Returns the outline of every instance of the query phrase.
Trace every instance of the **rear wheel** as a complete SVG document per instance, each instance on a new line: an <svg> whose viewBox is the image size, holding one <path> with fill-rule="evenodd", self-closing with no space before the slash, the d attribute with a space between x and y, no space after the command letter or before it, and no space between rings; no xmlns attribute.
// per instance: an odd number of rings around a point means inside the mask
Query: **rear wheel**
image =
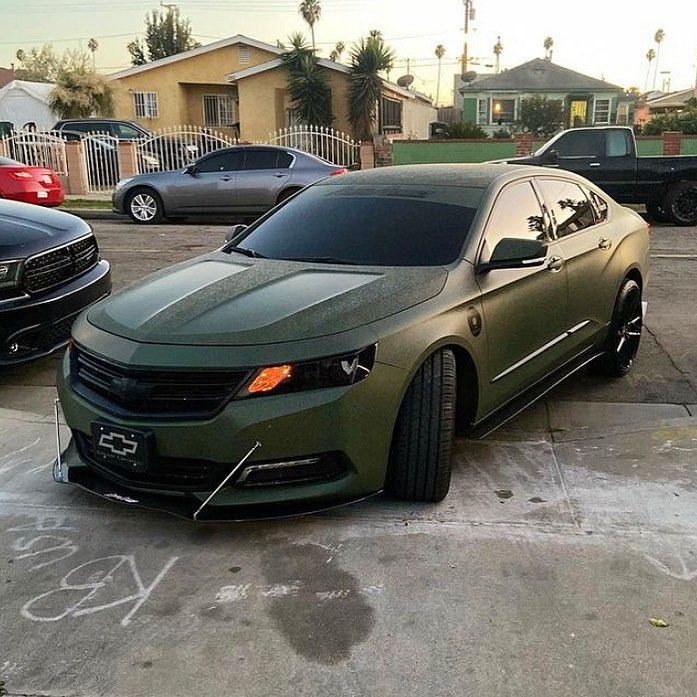
<svg viewBox="0 0 697 697"><path fill-rule="evenodd" d="M654 203L646 203L646 211L649 217L656 222L670 222L671 220L670 216L666 212L663 208L661 204L653 202Z"/></svg>
<svg viewBox="0 0 697 697"><path fill-rule="evenodd" d="M402 403L396 422L385 489L396 498L410 501L437 502L445 497L449 489L451 473L451 452L455 425L456 389L456 361L452 350L444 349L431 355L420 368L409 387Z"/></svg>
<svg viewBox="0 0 697 697"><path fill-rule="evenodd" d="M697 182L679 182L671 187L666 197L664 204L664 208L667 214L676 225L683 226L690 226L697 225Z"/></svg>
<svg viewBox="0 0 697 697"><path fill-rule="evenodd" d="M639 286L634 280L626 279L621 288L618 295L603 355L599 360L598 365L605 374L612 376L624 376L629 372L634 362L639 347L643 323L641 300L641 290Z"/></svg>
<svg viewBox="0 0 697 697"><path fill-rule="evenodd" d="M126 210L130 218L135 222L139 224L154 224L163 222L165 218L163 205L160 197L153 189L136 189L128 194L126 201Z"/></svg>

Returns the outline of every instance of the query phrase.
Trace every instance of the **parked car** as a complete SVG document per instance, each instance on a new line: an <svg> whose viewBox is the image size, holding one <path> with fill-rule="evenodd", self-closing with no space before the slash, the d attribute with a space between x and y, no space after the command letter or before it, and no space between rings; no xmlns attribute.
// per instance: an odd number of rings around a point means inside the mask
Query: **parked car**
<svg viewBox="0 0 697 697"><path fill-rule="evenodd" d="M76 216L23 203L2 200L0 204L0 366L18 363L49 354L67 344L71 324L79 313L93 303L109 294L111 287L109 262L100 259L98 244L88 224Z"/></svg>
<svg viewBox="0 0 697 697"><path fill-rule="evenodd" d="M29 166L10 158L0 156L0 198L8 199L50 207L60 205L65 199L62 185L55 171L46 167Z"/></svg>
<svg viewBox="0 0 697 697"><path fill-rule="evenodd" d="M91 308L74 324L72 345L59 370L57 391L73 438L53 470L57 480L75 483L111 499L203 519L241 518L314 510L386 490L399 499L441 501L449 488L453 435L458 428L482 436L582 366L596 360L609 375L626 375L637 354L643 322L642 295L648 274L649 226L639 215L615 203L595 185L571 173L503 165L426 165L377 169L328 178L302 191L238 234L221 249L159 273Z"/></svg>
<svg viewBox="0 0 697 697"><path fill-rule="evenodd" d="M129 215L134 222L144 224L160 223L170 216L198 214L264 213L304 187L325 177L347 173L346 169L299 150L274 146L237 146L219 150L205 156L183 169L165 172L154 172L125 179L118 183L112 198L114 210Z"/></svg>
<svg viewBox="0 0 697 697"><path fill-rule="evenodd" d="M697 225L697 156L653 157L638 157L633 129L625 127L597 127L570 129L562 132L546 143L531 156L509 159L504 162L528 165L540 165L568 170L584 176L599 186L619 203L644 204L649 215L659 221L671 221L678 225Z"/></svg>

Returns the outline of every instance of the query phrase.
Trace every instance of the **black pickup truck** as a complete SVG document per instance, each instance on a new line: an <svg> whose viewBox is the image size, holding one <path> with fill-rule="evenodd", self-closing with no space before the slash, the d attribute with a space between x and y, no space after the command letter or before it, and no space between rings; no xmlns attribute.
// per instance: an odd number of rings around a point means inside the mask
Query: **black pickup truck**
<svg viewBox="0 0 697 697"><path fill-rule="evenodd" d="M583 176L603 189L619 203L645 204L648 214L657 221L671 221L678 225L697 225L697 156L662 156L638 157L633 130L627 127L595 127L571 129L559 133L530 156L505 160L510 163L539 165L570 170Z"/></svg>

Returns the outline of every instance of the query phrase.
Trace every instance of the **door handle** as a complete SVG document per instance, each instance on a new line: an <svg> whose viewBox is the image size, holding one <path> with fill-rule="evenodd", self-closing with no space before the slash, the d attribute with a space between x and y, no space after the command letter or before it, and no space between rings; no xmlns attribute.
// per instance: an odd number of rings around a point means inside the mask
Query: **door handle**
<svg viewBox="0 0 697 697"><path fill-rule="evenodd" d="M277 178L282 178L287 176L287 174L285 173L278 172L273 175Z"/></svg>
<svg viewBox="0 0 697 697"><path fill-rule="evenodd" d="M589 164L590 167L595 168L602 166L600 162L593 162Z"/></svg>
<svg viewBox="0 0 697 697"><path fill-rule="evenodd" d="M563 267L564 261L561 257L551 257L547 264L547 270L554 272L558 272Z"/></svg>
<svg viewBox="0 0 697 697"><path fill-rule="evenodd" d="M605 238L601 238L598 243L598 248L600 249L607 250L611 248L613 243L612 244L612 240Z"/></svg>
<svg viewBox="0 0 697 697"><path fill-rule="evenodd" d="M234 177L227 176L223 176L222 178L221 176L221 181L226 182L233 181Z"/></svg>

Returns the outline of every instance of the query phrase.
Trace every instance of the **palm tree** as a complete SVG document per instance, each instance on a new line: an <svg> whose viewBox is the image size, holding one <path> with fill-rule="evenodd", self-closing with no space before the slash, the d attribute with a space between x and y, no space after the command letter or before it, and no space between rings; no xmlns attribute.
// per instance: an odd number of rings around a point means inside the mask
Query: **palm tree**
<svg viewBox="0 0 697 697"><path fill-rule="evenodd" d="M88 42L87 41L87 46L92 55L92 67L94 71L96 67L96 52L99 47L98 41L94 38L90 38Z"/></svg>
<svg viewBox="0 0 697 697"><path fill-rule="evenodd" d="M645 84L645 88L644 92L647 93L648 91L648 84L650 76L651 66L652 61L656 58L656 51L652 48L647 51L646 56L645 56L648 62L647 72L646 77Z"/></svg>
<svg viewBox="0 0 697 697"><path fill-rule="evenodd" d="M343 41L338 41L335 45L334 49L330 52L330 58L333 62L337 62L340 60L341 56L345 49L345 45Z"/></svg>
<svg viewBox="0 0 697 697"><path fill-rule="evenodd" d="M552 57L554 41L551 36L547 36L544 41L543 44L545 51L545 59L551 61Z"/></svg>
<svg viewBox="0 0 697 697"><path fill-rule="evenodd" d="M664 30L659 28L654 35L654 41L657 47L656 52L656 61L654 69L654 77L652 87L655 91L656 85L660 54L661 43L662 43L665 37L665 33Z"/></svg>
<svg viewBox="0 0 697 697"><path fill-rule="evenodd" d="M312 51L316 50L314 26L319 21L321 14L321 7L320 0L302 0L299 7L299 12L310 28L312 45Z"/></svg>
<svg viewBox="0 0 697 697"><path fill-rule="evenodd" d="M496 73L498 74L500 71L500 56L503 50L503 46L500 39L500 35L497 38L497 43L493 47L493 51L495 55L496 59Z"/></svg>
<svg viewBox="0 0 697 697"><path fill-rule="evenodd" d="M438 69L437 84L436 99L435 101L437 106L439 102L440 90L441 75L442 59L445 54L445 48L442 44L438 44L435 49L435 54L438 60Z"/></svg>
<svg viewBox="0 0 697 697"><path fill-rule="evenodd" d="M371 137L373 127L375 123L382 94L383 81L379 74L392 68L394 61L394 52L385 45L381 36L375 36L371 31L371 36L361 40L351 48L351 68L349 92L349 118L354 128L355 136L359 139L365 140Z"/></svg>

